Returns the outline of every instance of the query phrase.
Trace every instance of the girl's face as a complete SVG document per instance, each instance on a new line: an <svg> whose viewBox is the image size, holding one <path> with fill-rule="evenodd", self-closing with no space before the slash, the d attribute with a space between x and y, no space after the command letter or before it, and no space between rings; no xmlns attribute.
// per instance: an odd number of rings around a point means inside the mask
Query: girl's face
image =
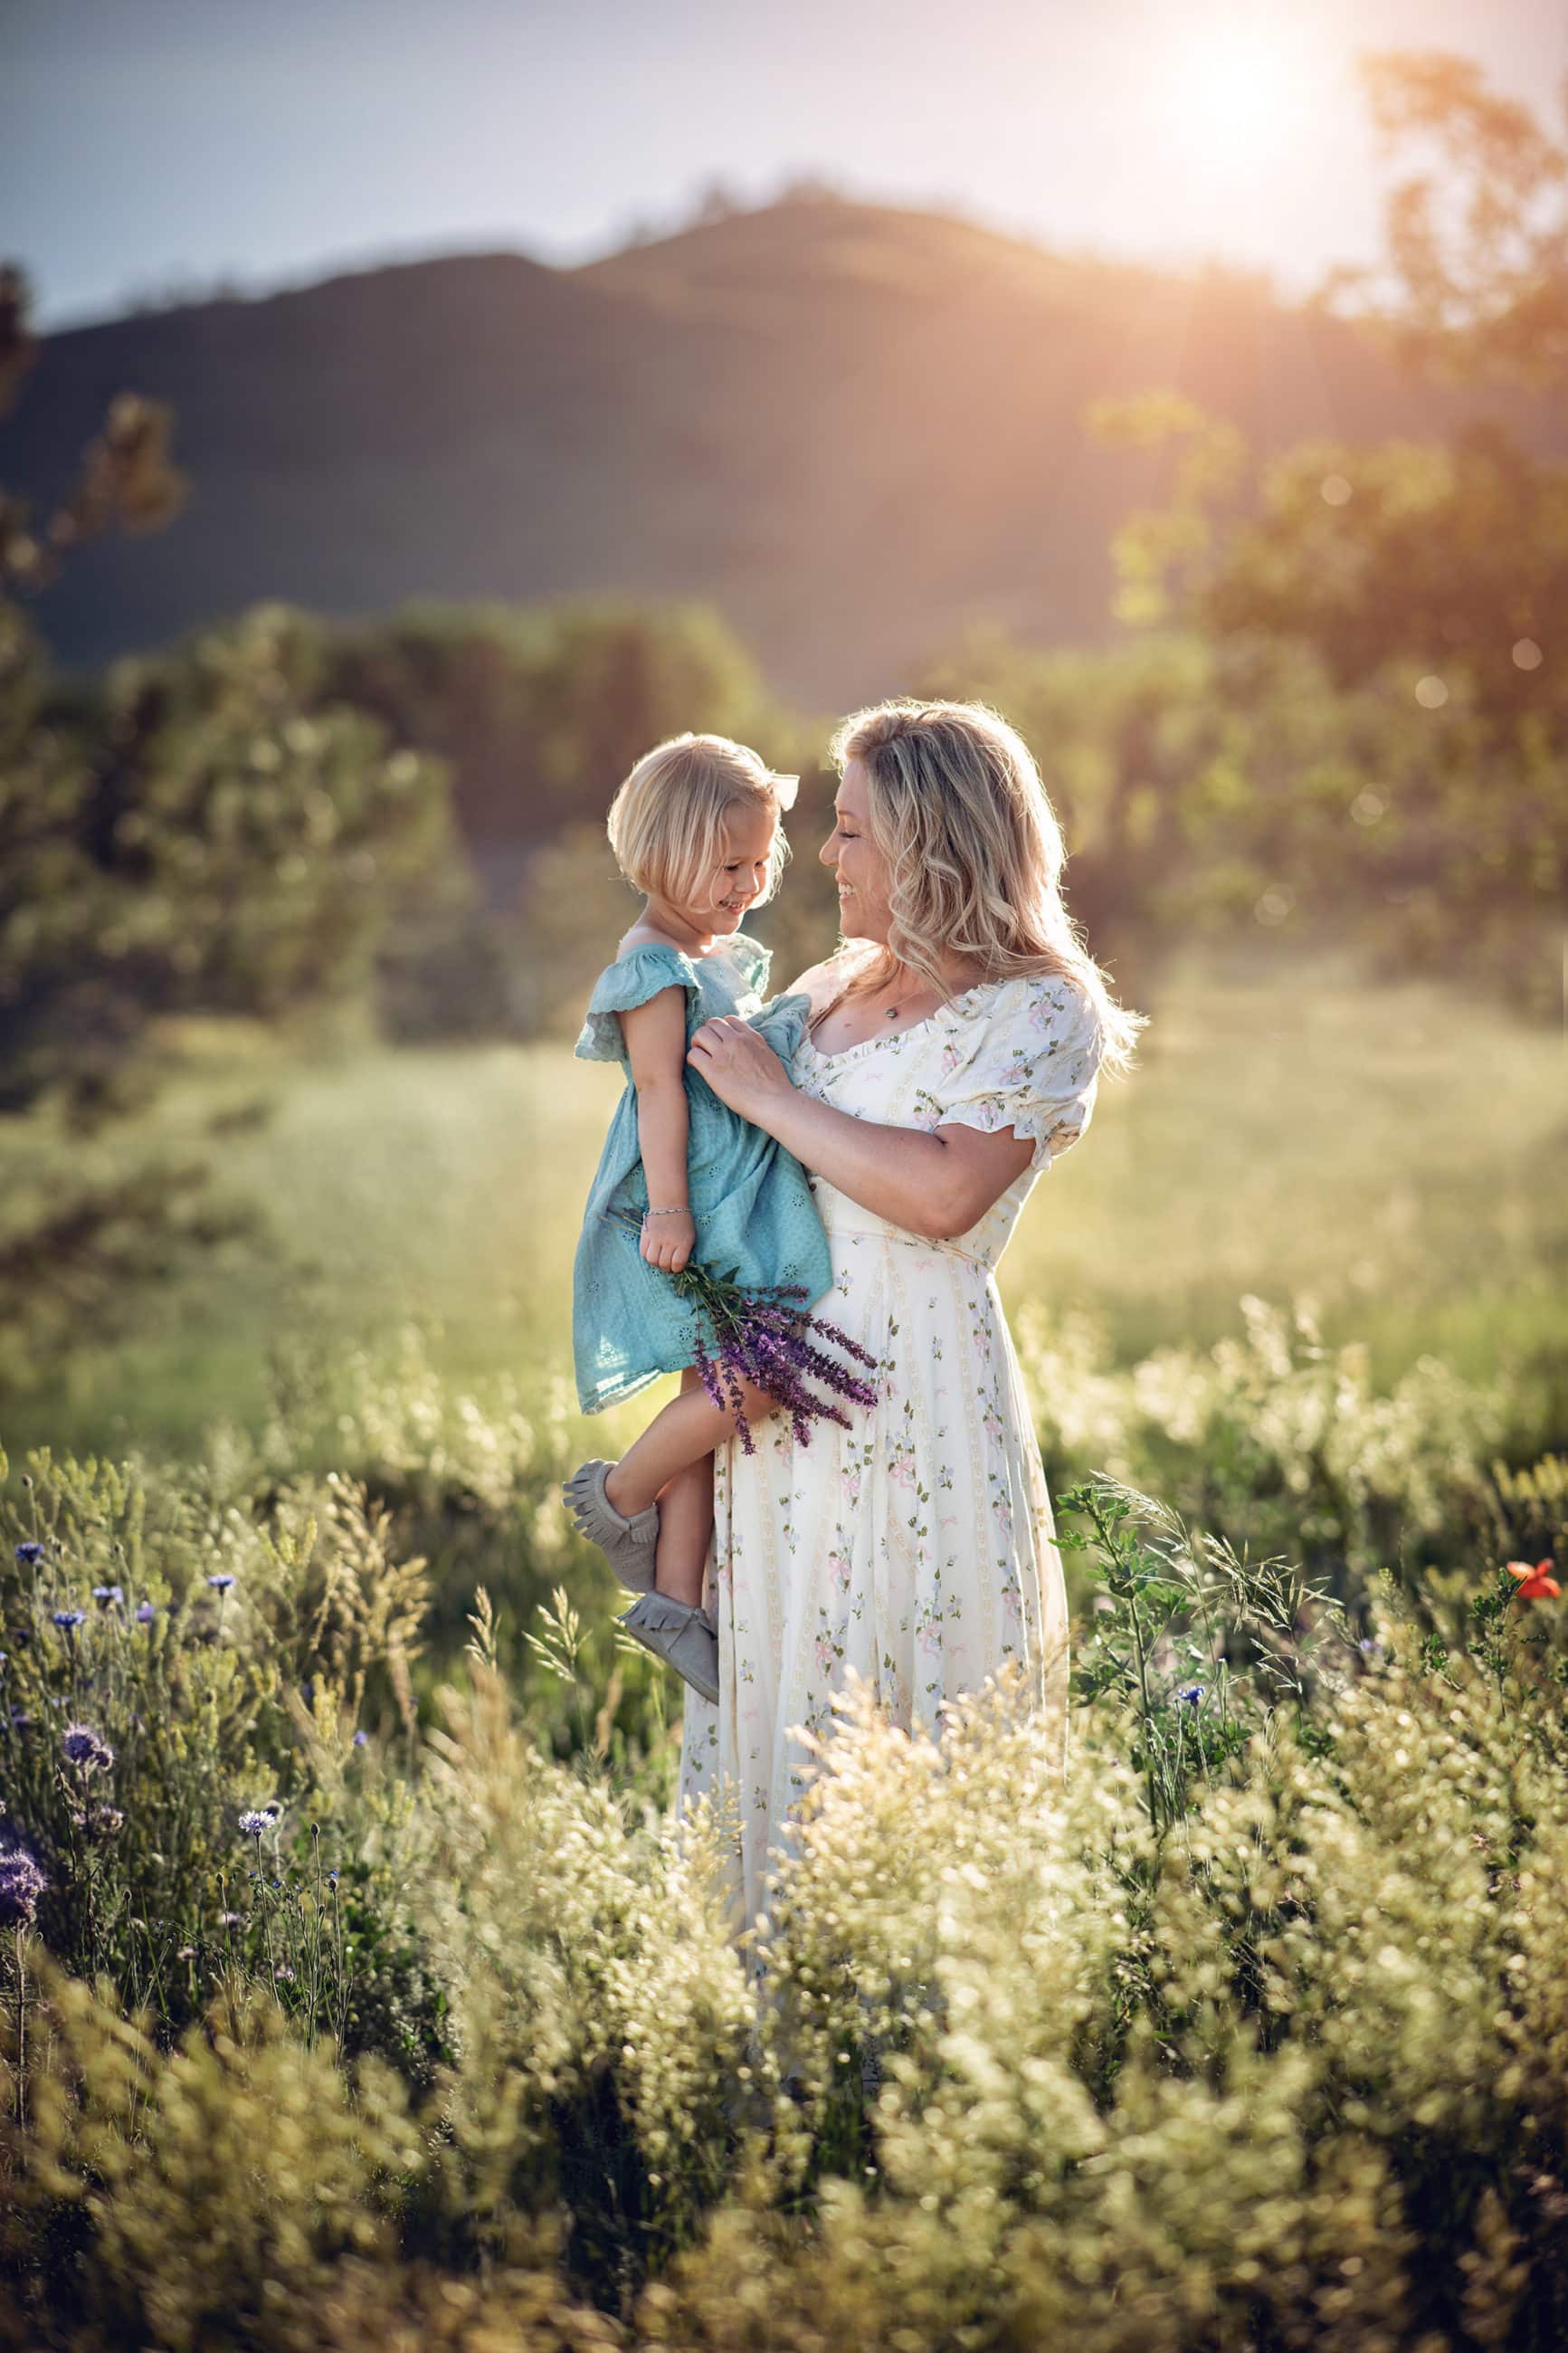
<svg viewBox="0 0 1568 2353"><path fill-rule="evenodd" d="M859 761L847 762L835 800L835 827L819 854L822 862L837 871L842 934L847 938L861 938L886 944L890 919L890 875L887 860L872 843L869 829L869 783Z"/></svg>
<svg viewBox="0 0 1568 2353"><path fill-rule="evenodd" d="M739 801L727 811L722 823L720 862L700 886L692 905L684 911L697 927L723 936L738 930L746 911L765 892L777 828L777 813L761 805Z"/></svg>

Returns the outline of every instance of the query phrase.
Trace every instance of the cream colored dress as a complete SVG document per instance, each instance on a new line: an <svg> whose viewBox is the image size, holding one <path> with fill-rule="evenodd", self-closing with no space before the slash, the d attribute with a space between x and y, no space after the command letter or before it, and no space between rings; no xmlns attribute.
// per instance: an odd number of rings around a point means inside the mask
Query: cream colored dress
<svg viewBox="0 0 1568 2353"><path fill-rule="evenodd" d="M1099 1025L1083 994L1065 979L1027 977L979 984L921 1024L826 1055L804 1037L789 1066L795 1085L851 1115L904 1129L961 1124L1032 1137L1034 1161L974 1227L956 1240L935 1242L889 1224L814 1176L812 1184L831 1246L835 1286L815 1309L876 1354L879 1404L849 1410L853 1428L818 1423L803 1447L782 1415L761 1426L752 1458L734 1440L716 1457L716 1524L709 1596L720 1626L721 1697L717 1708L686 1691L680 1803L709 1793L732 1821L737 1925L750 1925L767 1906L769 1874L812 1764L796 1727L824 1737L849 1670L868 1680L898 1724L938 1730L943 1703L977 1689L1007 1660L1017 1660L1067 1767L1067 1610L1063 1572L1031 1418L993 1272L1037 1174L1082 1134L1091 1114L1100 1056Z"/></svg>

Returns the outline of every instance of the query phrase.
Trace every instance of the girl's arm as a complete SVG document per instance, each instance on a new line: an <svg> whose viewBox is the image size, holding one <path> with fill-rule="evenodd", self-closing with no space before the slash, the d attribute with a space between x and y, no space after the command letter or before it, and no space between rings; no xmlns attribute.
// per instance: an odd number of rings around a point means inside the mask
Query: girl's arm
<svg viewBox="0 0 1568 2353"><path fill-rule="evenodd" d="M728 1106L775 1138L807 1167L854 1201L906 1230L941 1240L952 1239L967 1231L1032 1163L1034 1144L1004 1129L989 1134L958 1123L933 1132L897 1127L856 1118L796 1090L773 1049L742 1019L725 1016L705 1024L693 1039L689 1059Z"/></svg>
<svg viewBox="0 0 1568 2353"><path fill-rule="evenodd" d="M695 1245L696 1230L689 1208L688 1167L689 1114L685 1083L686 1039L686 991L672 984L638 1006L620 1014L637 1100L639 1152L646 1178L650 1208L677 1210L683 1214L654 1216L644 1222L640 1252L647 1262L676 1272L685 1266Z"/></svg>

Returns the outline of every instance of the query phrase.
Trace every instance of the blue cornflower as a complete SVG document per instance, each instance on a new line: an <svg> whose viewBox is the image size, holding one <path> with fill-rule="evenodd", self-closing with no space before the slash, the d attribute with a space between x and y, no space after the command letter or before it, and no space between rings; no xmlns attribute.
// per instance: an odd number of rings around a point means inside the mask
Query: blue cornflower
<svg viewBox="0 0 1568 2353"><path fill-rule="evenodd" d="M1178 1696L1182 1701L1195 1708L1199 1705L1204 1694L1205 1685L1195 1683L1179 1689Z"/></svg>
<svg viewBox="0 0 1568 2353"><path fill-rule="evenodd" d="M216 1573L208 1575L206 1581L210 1587L226 1593L237 1581L233 1573Z"/></svg>
<svg viewBox="0 0 1568 2353"><path fill-rule="evenodd" d="M273 1827L273 1819L268 1813L256 1810L242 1811L238 1818L238 1827L243 1834L254 1837L258 1843L263 1832Z"/></svg>
<svg viewBox="0 0 1568 2353"><path fill-rule="evenodd" d="M101 1608L107 1608L113 1604L121 1603L124 1598L122 1588L119 1584L95 1586L92 1589L93 1598L99 1601Z"/></svg>
<svg viewBox="0 0 1568 2353"><path fill-rule="evenodd" d="M368 1738L368 1735L363 1728L354 1732L353 1744L356 1748L366 1745Z"/></svg>
<svg viewBox="0 0 1568 2353"><path fill-rule="evenodd" d="M86 1611L76 1609L53 1611L52 1620L56 1625L69 1631L86 1620Z"/></svg>
<svg viewBox="0 0 1568 2353"><path fill-rule="evenodd" d="M339 1883L339 1873L334 1870L327 1874L329 1884L335 1888Z"/></svg>
<svg viewBox="0 0 1568 2353"><path fill-rule="evenodd" d="M16 1544L15 1556L18 1563L27 1566L36 1565L43 1556L43 1546L35 1541L26 1541Z"/></svg>
<svg viewBox="0 0 1568 2353"><path fill-rule="evenodd" d="M112 1750L93 1728L84 1723L78 1722L68 1725L62 1736L61 1746L68 1761L86 1770L111 1767L114 1760Z"/></svg>
<svg viewBox="0 0 1568 2353"><path fill-rule="evenodd" d="M13 1704L10 1714L10 1722L14 1728L23 1729L32 1723L33 1717L29 1712L18 1704Z"/></svg>
<svg viewBox="0 0 1568 2353"><path fill-rule="evenodd" d="M138 1621L143 1624L152 1624L156 1615L156 1607L150 1601L144 1600L138 1605L134 1614Z"/></svg>
<svg viewBox="0 0 1568 2353"><path fill-rule="evenodd" d="M31 1926L35 1916L37 1901L48 1883L35 1857L25 1849L17 1848L0 1853L0 1924L10 1926Z"/></svg>

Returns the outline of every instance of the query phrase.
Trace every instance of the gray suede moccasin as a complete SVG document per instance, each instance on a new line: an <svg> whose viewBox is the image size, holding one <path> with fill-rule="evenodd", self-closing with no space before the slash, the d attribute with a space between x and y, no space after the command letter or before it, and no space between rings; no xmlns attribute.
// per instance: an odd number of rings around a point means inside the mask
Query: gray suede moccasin
<svg viewBox="0 0 1568 2353"><path fill-rule="evenodd" d="M715 1622L706 1610L650 1591L638 1599L618 1620L637 1640L667 1662L711 1704L719 1704L719 1650Z"/></svg>
<svg viewBox="0 0 1568 2353"><path fill-rule="evenodd" d="M659 1516L657 1503L627 1519L616 1510L605 1492L605 1477L614 1465L598 1458L585 1461L562 1488L563 1499L579 1532L603 1552L621 1584L635 1594L647 1595L653 1590Z"/></svg>

